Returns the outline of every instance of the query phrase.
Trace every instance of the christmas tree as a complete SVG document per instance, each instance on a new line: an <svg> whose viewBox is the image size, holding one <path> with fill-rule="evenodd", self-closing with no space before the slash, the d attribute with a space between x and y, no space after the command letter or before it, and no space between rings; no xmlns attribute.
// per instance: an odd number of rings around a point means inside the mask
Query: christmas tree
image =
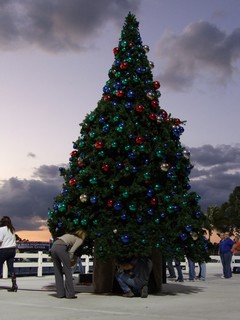
<svg viewBox="0 0 240 320"><path fill-rule="evenodd" d="M143 45L139 30L139 24L133 14L129 13L126 18L117 47L113 49L114 61L108 73L108 79L103 88L103 94L96 108L81 123L80 135L74 143L69 161L68 168L59 168L64 180L62 191L54 200L53 207L48 213L49 217L48 222L49 228L54 238L67 232L71 233L79 229L85 229L88 233L88 241L85 246L86 253L91 255L94 246L94 255L100 258L122 259L133 256L150 256L153 249L158 249L165 257L182 257L186 254L197 261L203 259L205 252L205 243L202 239L205 218L199 206L199 195L190 191L189 177L192 167L190 160L190 152L180 143L180 137L184 130L182 120L173 117L159 105L160 91L160 82L153 79L152 69L155 65L146 57L150 47Z"/></svg>

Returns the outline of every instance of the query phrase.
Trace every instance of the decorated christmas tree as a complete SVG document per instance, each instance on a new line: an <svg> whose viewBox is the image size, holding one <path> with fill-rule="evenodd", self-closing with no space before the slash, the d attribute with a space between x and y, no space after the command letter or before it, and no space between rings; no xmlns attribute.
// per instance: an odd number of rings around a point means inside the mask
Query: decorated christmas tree
<svg viewBox="0 0 240 320"><path fill-rule="evenodd" d="M133 256L150 256L154 248L166 257L181 256L187 255L198 261L204 258L206 243L202 241L205 218L199 207L199 195L190 191L189 177L192 167L190 160L190 153L180 142L184 122L172 116L159 105L160 94L160 82L153 79L152 69L155 65L146 57L150 47L143 44L139 31L139 24L133 14L129 13L126 18L117 47L113 49L114 61L108 73L108 79L103 88L103 94L96 107L81 123L80 135L74 143L67 168L59 168L64 180L62 191L54 200L53 207L49 211L48 225L54 238L67 232L71 233L79 229L85 229L88 233L88 241L85 246L86 253L91 254L94 247L94 255L99 258L122 259Z"/></svg>

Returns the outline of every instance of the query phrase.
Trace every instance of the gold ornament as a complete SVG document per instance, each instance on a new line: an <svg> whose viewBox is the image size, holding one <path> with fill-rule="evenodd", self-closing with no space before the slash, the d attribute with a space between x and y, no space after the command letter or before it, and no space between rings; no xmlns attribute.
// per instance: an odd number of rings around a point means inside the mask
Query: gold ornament
<svg viewBox="0 0 240 320"><path fill-rule="evenodd" d="M80 196L80 201L83 203L87 202L87 195L83 194L81 195Z"/></svg>
<svg viewBox="0 0 240 320"><path fill-rule="evenodd" d="M165 163L162 163L160 167L162 171L166 171L164 172L168 171L169 167L169 164Z"/></svg>

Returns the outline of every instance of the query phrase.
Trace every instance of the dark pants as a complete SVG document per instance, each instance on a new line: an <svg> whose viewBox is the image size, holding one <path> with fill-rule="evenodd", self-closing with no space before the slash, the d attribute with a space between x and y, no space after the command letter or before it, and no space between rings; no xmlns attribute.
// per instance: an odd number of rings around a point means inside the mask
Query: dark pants
<svg viewBox="0 0 240 320"><path fill-rule="evenodd" d="M16 252L16 248L3 248L1 249L0 250L0 270L2 273L3 267L3 265L5 261L7 262L8 272L8 274L12 276L14 273L14 259Z"/></svg>
<svg viewBox="0 0 240 320"><path fill-rule="evenodd" d="M231 278L232 276L231 265L232 257L232 253L230 252L225 252L227 253L222 253L221 255L221 259L223 267L223 274L224 278Z"/></svg>
<svg viewBox="0 0 240 320"><path fill-rule="evenodd" d="M55 243L57 244L53 244L51 251L51 255L54 267L55 278L57 295L59 297L65 297L65 296L69 298L74 296L75 294L72 276L71 262L69 254L67 250L67 245L63 244L59 244ZM63 274L65 274L65 286L64 283Z"/></svg>

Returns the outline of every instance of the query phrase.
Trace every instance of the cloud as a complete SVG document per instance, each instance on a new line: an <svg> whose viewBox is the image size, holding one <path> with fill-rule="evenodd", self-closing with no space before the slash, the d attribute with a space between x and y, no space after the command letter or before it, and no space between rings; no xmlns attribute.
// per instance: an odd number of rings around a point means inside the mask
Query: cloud
<svg viewBox="0 0 240 320"><path fill-rule="evenodd" d="M89 47L89 38L97 36L103 26L110 22L117 24L121 24L128 11L137 12L140 2L136 0L103 0L99 1L79 0L70 1L62 0L56 0L52 1L46 0L37 1L29 0L20 1L16 0L8 0L0 2L0 50L11 50L29 46L36 46L44 50L52 52L69 51L79 51L84 50Z"/></svg>
<svg viewBox="0 0 240 320"><path fill-rule="evenodd" d="M190 176L192 190L196 191L201 197L200 204L206 212L207 207L214 205L220 206L228 200L230 193L232 193L236 186L239 186L240 176L240 145L231 146L229 145L221 145L214 147L210 145L206 145L196 148L191 148L191 157L194 167Z"/></svg>
<svg viewBox="0 0 240 320"><path fill-rule="evenodd" d="M28 180L20 180L16 178L11 178L8 180L4 181L1 187L0 200L0 211L2 216L6 215L11 217L14 223L16 230L26 229L29 230L33 230L42 227L42 220L47 220L47 215L48 207L51 207L54 197L60 192L63 181L59 174L58 167L56 166L41 166L39 169L35 170L35 178L42 178L39 180L34 179ZM39 175L36 175L38 171Z"/></svg>
<svg viewBox="0 0 240 320"><path fill-rule="evenodd" d="M47 214L48 208L52 206L54 197L61 191L63 180L59 173L59 168L65 165L55 166L42 165L34 170L33 179L25 180L20 180L16 178L11 178L3 182L0 194L0 209L1 215L7 215L11 217L17 230L32 230L41 229L48 217ZM228 201L229 196L239 184L240 178L240 145L231 146L229 145L221 145L214 147L210 145L206 145L199 147L189 148L191 155L191 161L194 166L190 176L191 191L196 191L201 197L200 204L204 213L208 207L213 205L221 206L224 202Z"/></svg>
<svg viewBox="0 0 240 320"><path fill-rule="evenodd" d="M27 154L27 157L34 158L36 158L36 155L34 153L30 152Z"/></svg>
<svg viewBox="0 0 240 320"><path fill-rule="evenodd" d="M165 85L174 90L183 90L192 86L195 80L202 76L210 79L216 83L226 84L226 83L236 70L236 65L240 57L240 28L235 29L229 34L221 30L217 26L205 21L190 23L179 36L171 32L165 32L158 43L157 54L161 59L165 66L163 71L159 77Z"/></svg>

